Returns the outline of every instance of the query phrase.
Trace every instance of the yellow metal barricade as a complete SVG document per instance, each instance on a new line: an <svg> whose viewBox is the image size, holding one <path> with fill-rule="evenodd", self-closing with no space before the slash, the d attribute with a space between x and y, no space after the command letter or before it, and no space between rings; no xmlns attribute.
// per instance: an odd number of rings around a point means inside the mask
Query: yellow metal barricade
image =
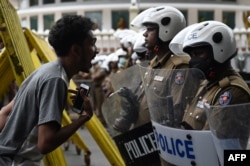
<svg viewBox="0 0 250 166"><path fill-rule="evenodd" d="M63 153L62 148L58 148L52 152L47 154L43 159L44 165L47 166L67 166L65 158Z"/></svg>
<svg viewBox="0 0 250 166"><path fill-rule="evenodd" d="M15 77L17 81L17 84L20 85L21 83L35 68L32 62L32 59L28 55L30 54L28 46L21 28L20 21L14 8L7 0L1 0L0 7L1 11L0 24L1 36L4 43L5 48L7 56L10 62L10 64L14 72Z"/></svg>
<svg viewBox="0 0 250 166"><path fill-rule="evenodd" d="M2 51L0 55L0 80L4 80L5 81L1 81L0 92L0 98L4 97L3 96L7 91L11 82L15 79L14 74L11 67L9 60L7 56L6 49L2 50Z"/></svg>
<svg viewBox="0 0 250 166"><path fill-rule="evenodd" d="M23 33L20 23L20 21L14 8L7 0L0 0L0 34L5 47L1 54L0 70L0 78L3 85L0 90L1 96L6 92L8 88L7 88L11 81L16 80L19 87L23 80L35 70L36 68L30 55L31 55L28 45ZM48 166L66 166L66 161L62 150L59 146L57 149L45 156L45 164Z"/></svg>
<svg viewBox="0 0 250 166"><path fill-rule="evenodd" d="M9 82L10 82L15 78L19 87L23 80L33 71L41 65L41 63L46 63L57 59L55 54L46 41L33 33L30 30L21 28L20 21L14 8L7 0L0 0L0 34L3 40L5 47L4 51L0 55L1 62L0 63L0 78L7 85L0 88L0 95L4 92ZM120 166L125 165L123 160L115 144L95 114L87 124L86 122L86 126L93 137L109 161L111 165ZM44 161L45 165L52 166L65 166L67 165L61 148L57 148L56 150L50 153L44 157ZM90 154L89 150L82 140L78 133L75 133L72 137L72 139L76 145L85 151L85 153ZM63 117L63 125L66 125L72 122L64 110ZM70 84L70 89L76 89L76 86L72 80Z"/></svg>

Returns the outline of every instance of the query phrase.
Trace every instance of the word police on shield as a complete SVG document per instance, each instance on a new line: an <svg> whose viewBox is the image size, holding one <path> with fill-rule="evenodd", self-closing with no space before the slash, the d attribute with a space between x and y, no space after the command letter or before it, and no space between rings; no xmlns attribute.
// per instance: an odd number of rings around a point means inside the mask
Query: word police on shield
<svg viewBox="0 0 250 166"><path fill-rule="evenodd" d="M236 165L243 166L248 166L250 162L250 150L224 150L224 165L227 166L238 166Z"/></svg>

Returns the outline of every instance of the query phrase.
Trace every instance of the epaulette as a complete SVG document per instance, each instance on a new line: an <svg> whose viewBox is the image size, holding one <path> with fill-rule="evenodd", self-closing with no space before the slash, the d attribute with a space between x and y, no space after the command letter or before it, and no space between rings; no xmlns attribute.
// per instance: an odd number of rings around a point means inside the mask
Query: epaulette
<svg viewBox="0 0 250 166"><path fill-rule="evenodd" d="M190 57L186 55L182 55L184 56L173 56L172 55L171 60L175 67L179 66L180 65L188 65L190 60Z"/></svg>
<svg viewBox="0 0 250 166"><path fill-rule="evenodd" d="M220 87L216 92L213 98L212 103L215 103L215 99L216 100L219 93L225 88L229 86L234 86L238 87L242 89L250 95L250 90L246 82L242 79L240 79L241 77L237 75L232 75L234 76L229 76L224 78L218 82L219 87Z"/></svg>

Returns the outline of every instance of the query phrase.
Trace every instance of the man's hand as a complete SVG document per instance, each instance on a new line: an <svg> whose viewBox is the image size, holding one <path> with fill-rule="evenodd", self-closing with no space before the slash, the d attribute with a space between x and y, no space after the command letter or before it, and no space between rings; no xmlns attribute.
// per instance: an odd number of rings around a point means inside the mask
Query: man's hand
<svg viewBox="0 0 250 166"><path fill-rule="evenodd" d="M93 115L93 112L92 108L91 103L88 96L86 96L84 91L82 88L80 91L81 96L83 100L83 107L84 109L82 114L81 115L81 116L85 116L84 115L88 117L90 120Z"/></svg>
<svg viewBox="0 0 250 166"><path fill-rule="evenodd" d="M91 103L89 97L87 96L86 95L83 89L80 89L80 93L83 100L83 107L84 109L81 115L79 116L87 116L89 120L93 115L93 113ZM79 89L78 87L77 90L73 90L71 89L67 90L70 91L68 92L73 94L71 95L70 96L71 101L72 99L72 103L74 103L76 99L77 93Z"/></svg>
<svg viewBox="0 0 250 166"><path fill-rule="evenodd" d="M77 88L77 90L69 89L68 91L70 94L69 98L71 99L72 103L73 103L75 102L78 90ZM72 105L73 105L73 104L72 104Z"/></svg>

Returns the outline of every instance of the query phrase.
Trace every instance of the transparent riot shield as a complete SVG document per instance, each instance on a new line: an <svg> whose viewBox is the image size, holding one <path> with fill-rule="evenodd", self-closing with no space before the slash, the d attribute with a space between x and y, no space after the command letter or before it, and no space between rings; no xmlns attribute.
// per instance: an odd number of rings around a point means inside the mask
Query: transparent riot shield
<svg viewBox="0 0 250 166"><path fill-rule="evenodd" d="M137 90L141 83L141 79L139 69L140 68L136 65L128 68L110 76L109 79L111 88L108 89L112 89L112 93L106 98L102 106L103 114L108 128L111 135L111 136L115 136L126 131L130 128L132 124L132 120L128 122L119 128L119 127L115 128L114 126L114 122L120 117L122 117L122 115L127 113L132 115L126 119L136 118L138 113L137 112L136 93L135 95L136 91Z"/></svg>
<svg viewBox="0 0 250 166"><path fill-rule="evenodd" d="M150 121L140 126L134 126L138 118L139 101L138 99L144 91L141 79L140 71L138 65L135 65L111 76L110 79L113 89L113 93L110 94L108 98L106 98L102 106L103 114L107 124L108 130L110 134L113 138L127 166L135 166L139 165L150 166L160 166L160 159L158 153L157 145L155 139L152 126ZM144 65L148 65L146 61Z"/></svg>
<svg viewBox="0 0 250 166"><path fill-rule="evenodd" d="M206 111L207 116L209 124L213 139L221 165L224 165L224 156L228 161L227 150L249 150L250 148L249 140L250 128L250 103L244 103L246 104L241 104L222 106L213 106L205 105Z"/></svg>
<svg viewBox="0 0 250 166"><path fill-rule="evenodd" d="M210 131L186 130L182 129L181 124L185 108L194 98L198 91L201 84L205 77L203 75L199 70L195 69L166 70L164 69L149 69L144 67L140 67L140 71L143 78L143 82L145 89L150 114L154 132L159 151L159 155L163 161L176 165L184 165L209 166L213 165L215 166L219 165L218 160Z"/></svg>

